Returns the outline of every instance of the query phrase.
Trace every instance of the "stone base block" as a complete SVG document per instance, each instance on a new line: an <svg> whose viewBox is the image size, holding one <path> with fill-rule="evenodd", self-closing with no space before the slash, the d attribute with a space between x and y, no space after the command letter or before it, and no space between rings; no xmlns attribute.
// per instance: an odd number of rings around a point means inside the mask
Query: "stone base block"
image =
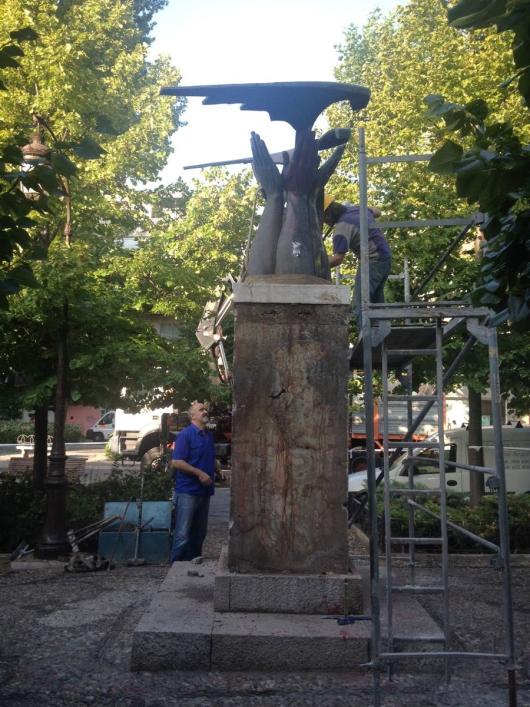
<svg viewBox="0 0 530 707"><path fill-rule="evenodd" d="M314 670L353 671L367 660L370 628L368 621L341 627L333 616L283 614L279 613L218 613L213 610L213 595L215 564L209 562L199 565L183 562L174 564L133 634L131 670L186 670L261 671L274 670L295 671Z"/></svg>
<svg viewBox="0 0 530 707"><path fill-rule="evenodd" d="M237 284L234 290L235 314L231 507L229 541L229 569L240 574L315 575L323 573L344 574L348 572L347 516L344 506L347 496L347 426L348 332L351 313L347 288L325 284L266 283Z"/></svg>
<svg viewBox="0 0 530 707"><path fill-rule="evenodd" d="M370 627L367 621L340 627L335 618L314 615L239 613L216 614L212 636L212 670L231 671L354 671L368 660Z"/></svg>
<svg viewBox="0 0 530 707"><path fill-rule="evenodd" d="M173 564L159 590L134 631L131 658L131 670L166 670L170 669L191 670L210 670L211 636L214 616L213 605L213 584L214 570L213 565L193 565L187 562ZM188 577L188 571L197 573Z"/></svg>
<svg viewBox="0 0 530 707"><path fill-rule="evenodd" d="M361 614L363 606L361 577L357 574L313 574L301 575L279 574L241 574L228 572L227 548L223 548L214 582L214 609L218 612L245 612L307 614Z"/></svg>

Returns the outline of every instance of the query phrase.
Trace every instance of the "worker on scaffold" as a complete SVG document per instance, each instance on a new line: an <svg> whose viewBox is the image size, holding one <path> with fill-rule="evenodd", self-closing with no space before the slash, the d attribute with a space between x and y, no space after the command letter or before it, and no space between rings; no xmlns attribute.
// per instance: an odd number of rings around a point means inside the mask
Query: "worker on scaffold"
<svg viewBox="0 0 530 707"><path fill-rule="evenodd" d="M330 267L335 267L341 264L350 249L359 260L355 281L354 303L358 329L360 334L362 325L361 314L361 279L360 256L360 206L337 202L332 196L325 194L324 199L324 222L328 225L333 227L333 254L329 259ZM369 294L371 303L384 303L384 287L391 270L391 251L382 231L377 225L375 219L381 215L380 210L374 207L368 207L368 242L369 266Z"/></svg>

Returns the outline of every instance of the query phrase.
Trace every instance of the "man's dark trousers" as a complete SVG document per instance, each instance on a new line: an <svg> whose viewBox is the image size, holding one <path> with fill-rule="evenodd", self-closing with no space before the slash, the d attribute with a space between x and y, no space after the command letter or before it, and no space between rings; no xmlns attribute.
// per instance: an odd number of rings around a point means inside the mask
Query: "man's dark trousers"
<svg viewBox="0 0 530 707"><path fill-rule="evenodd" d="M202 554L202 547L207 530L210 495L194 495L178 492L175 496L175 525L171 561L181 561L190 560Z"/></svg>

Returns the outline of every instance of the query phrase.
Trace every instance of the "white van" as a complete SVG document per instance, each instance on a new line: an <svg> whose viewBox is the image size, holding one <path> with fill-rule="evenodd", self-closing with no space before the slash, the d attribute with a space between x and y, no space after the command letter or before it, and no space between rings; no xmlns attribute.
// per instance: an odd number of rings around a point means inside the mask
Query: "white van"
<svg viewBox="0 0 530 707"><path fill-rule="evenodd" d="M86 431L86 437L88 440L99 441L107 441L112 435L114 431L115 411L108 411L90 428Z"/></svg>
<svg viewBox="0 0 530 707"><path fill-rule="evenodd" d="M523 493L530 493L530 427L519 428L511 426L503 426L503 433L506 485L508 492ZM464 429L455 429L445 432L445 453L447 461L468 464L468 432ZM468 493L470 488L469 477L471 472L446 465L445 473L447 490ZM433 489L439 489L439 473L437 467L428 465L414 464L415 486ZM483 437L484 465L495 469L494 427L483 427L482 432ZM390 479L394 482L408 484L408 467L404 462L408 455L404 451L390 469ZM348 475L348 492L353 493L366 489L366 471L360 471ZM415 449L413 455L438 460L438 449ZM489 478L494 484L495 478L485 474L486 485Z"/></svg>

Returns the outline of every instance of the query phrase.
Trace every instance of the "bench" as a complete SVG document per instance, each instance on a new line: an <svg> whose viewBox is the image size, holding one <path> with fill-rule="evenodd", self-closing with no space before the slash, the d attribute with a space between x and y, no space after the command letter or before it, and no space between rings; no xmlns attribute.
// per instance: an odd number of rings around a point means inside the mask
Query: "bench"
<svg viewBox="0 0 530 707"><path fill-rule="evenodd" d="M28 458L34 451L34 434L28 435L20 434L17 438L16 448L20 453L21 458ZM53 438L49 434L47 437L47 448L48 454L51 450Z"/></svg>
<svg viewBox="0 0 530 707"><path fill-rule="evenodd" d="M86 473L86 463L89 457L77 456L70 456L66 458L65 467L65 473L66 477L69 482L79 482ZM22 457L11 457L8 464L8 473L17 476L31 475L33 470L33 457L26 456Z"/></svg>

